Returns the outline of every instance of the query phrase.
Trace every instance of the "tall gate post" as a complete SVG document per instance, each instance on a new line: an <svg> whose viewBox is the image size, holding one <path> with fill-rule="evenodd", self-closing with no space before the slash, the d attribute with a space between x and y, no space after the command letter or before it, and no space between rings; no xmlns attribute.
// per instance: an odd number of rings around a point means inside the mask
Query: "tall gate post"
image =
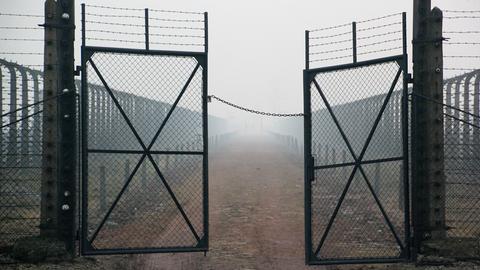
<svg viewBox="0 0 480 270"><path fill-rule="evenodd" d="M56 170L57 150L57 101L54 97L57 93L57 68L56 63L57 59L56 42L56 28L46 26L55 24L56 20L55 0L45 0L45 34L44 63L44 83L43 100L48 100L43 103L43 119L42 123L43 135L42 163L41 202L41 219L40 232L42 236L49 237L54 237L56 232L56 225L58 222L56 212L57 214L57 188L56 184L57 180Z"/></svg>
<svg viewBox="0 0 480 270"><path fill-rule="evenodd" d="M57 171L58 176L57 183L58 205L61 206L58 210L58 238L65 242L67 250L73 254L75 247L76 228L75 223L76 204L77 154L77 105L76 92L74 80L74 55L75 23L75 0L57 0L57 9L58 27L57 34L58 68L59 72L58 77L58 89L64 94L58 98L58 130L59 144L57 164L58 164Z"/></svg>
<svg viewBox="0 0 480 270"><path fill-rule="evenodd" d="M420 248L423 240L441 240L446 237L445 214L445 183L444 160L444 134L443 111L443 72L442 31L442 11L437 8L431 9L431 0L414 0L414 9L413 69L414 77L412 112L412 174L414 243L416 248Z"/></svg>

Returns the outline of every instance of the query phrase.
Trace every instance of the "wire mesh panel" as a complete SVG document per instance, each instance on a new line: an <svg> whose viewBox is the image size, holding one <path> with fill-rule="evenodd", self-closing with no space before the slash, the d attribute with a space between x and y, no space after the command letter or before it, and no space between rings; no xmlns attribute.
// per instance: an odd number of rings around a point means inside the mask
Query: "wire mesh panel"
<svg viewBox="0 0 480 270"><path fill-rule="evenodd" d="M405 55L305 71L305 117L306 203L306 251L307 263L315 264L383 262L403 260L409 256L409 236L408 174L404 168L408 161L405 139L406 129L404 122L405 113L401 108L406 108Z"/></svg>
<svg viewBox="0 0 480 270"><path fill-rule="evenodd" d="M205 251L208 245L207 220L207 161L206 128L207 124L206 99L206 53L199 53L84 47L83 58L84 69L82 101L83 138L82 233L82 250L84 254L140 253L150 252Z"/></svg>

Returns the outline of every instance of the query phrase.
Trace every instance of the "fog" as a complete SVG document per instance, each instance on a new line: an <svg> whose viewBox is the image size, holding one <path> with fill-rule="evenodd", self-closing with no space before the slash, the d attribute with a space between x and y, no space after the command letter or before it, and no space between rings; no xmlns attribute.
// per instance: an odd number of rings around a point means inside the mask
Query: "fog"
<svg viewBox="0 0 480 270"><path fill-rule="evenodd" d="M372 0L356 1L303 1L281 0L255 1L251 0L233 1L210 0L206 1L166 0L162 1L144 0L131 1L125 0L115 1L77 1L76 17L77 23L77 42L76 58L78 63L80 51L80 3L135 8L147 8L172 10L205 11L209 12L209 93L223 98L237 104L263 111L283 113L297 113L303 111L302 82L302 70L304 66L304 30L324 27L377 17L398 12L407 11L408 40L411 40L412 26L412 11L413 1ZM240 129L255 130L263 130L274 123L270 117L255 116L229 107L214 100L209 106L209 113L236 123ZM43 0L23 0L21 1L4 1L1 12L12 13L43 14ZM478 10L480 6L479 0L444 0L431 3L447 10ZM33 26L42 22L41 18L21 18L0 16L0 25L15 25L17 19L23 25L26 19ZM30 45L1 42L0 51L20 50L31 51ZM20 55L13 59L21 63L30 64L34 63L41 64L41 56ZM459 20L454 26L455 29L472 27ZM32 34L42 38L41 30ZM453 65L462 65L466 60L461 60ZM37 51L41 51L41 44L36 44ZM410 50L412 43L408 42ZM450 73L445 76L455 75Z"/></svg>

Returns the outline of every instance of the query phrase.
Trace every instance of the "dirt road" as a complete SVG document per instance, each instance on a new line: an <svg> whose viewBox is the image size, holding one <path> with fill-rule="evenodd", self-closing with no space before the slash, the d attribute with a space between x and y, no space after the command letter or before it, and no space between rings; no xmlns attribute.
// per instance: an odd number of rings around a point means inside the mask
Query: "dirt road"
<svg viewBox="0 0 480 270"><path fill-rule="evenodd" d="M210 164L210 250L205 257L201 254L166 254L141 256L137 258L137 266L141 269L308 269L304 266L303 193L303 165L299 157L286 152L283 148L273 137L267 136L255 137L246 135L237 137L223 144L211 157Z"/></svg>

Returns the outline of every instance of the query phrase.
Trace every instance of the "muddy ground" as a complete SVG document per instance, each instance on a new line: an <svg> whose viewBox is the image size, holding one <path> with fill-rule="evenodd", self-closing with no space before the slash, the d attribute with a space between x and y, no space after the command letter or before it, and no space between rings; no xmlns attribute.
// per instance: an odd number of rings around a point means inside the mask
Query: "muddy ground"
<svg viewBox="0 0 480 270"><path fill-rule="evenodd" d="M0 264L0 269L159 269L219 269L223 270L234 269L433 269L480 269L480 266L473 262L453 262L448 266L426 266L416 267L408 264L365 266L304 266L303 164L301 158L286 151L279 141L267 135L262 136L240 135L229 141L225 142L211 154L210 167L210 250L206 255L197 253L164 254L128 256L112 256L92 258L79 258L73 263L32 265L24 264Z"/></svg>

